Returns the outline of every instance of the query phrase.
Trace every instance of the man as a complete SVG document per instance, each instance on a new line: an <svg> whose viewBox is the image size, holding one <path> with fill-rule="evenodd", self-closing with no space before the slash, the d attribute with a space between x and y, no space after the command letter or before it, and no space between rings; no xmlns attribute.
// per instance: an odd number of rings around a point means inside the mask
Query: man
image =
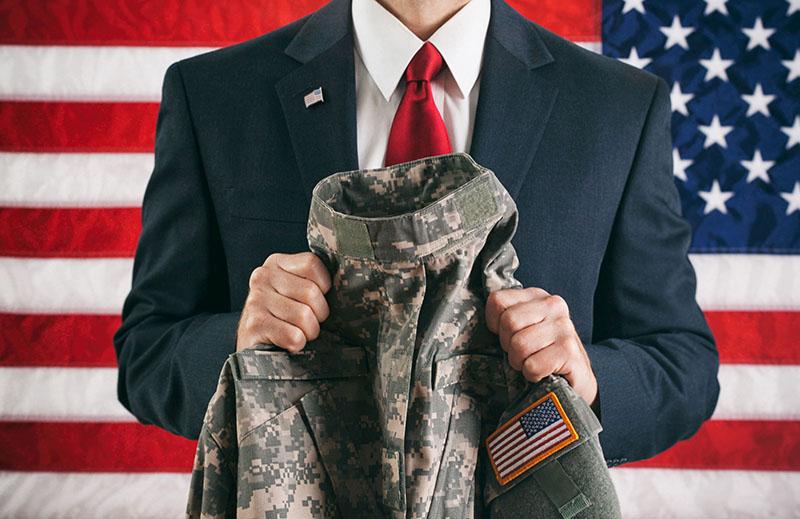
<svg viewBox="0 0 800 519"><path fill-rule="evenodd" d="M142 232L135 259L133 283L115 339L120 368L119 399L138 419L195 439L226 355L263 341L296 351L316 337L329 311L324 298L331 282L321 262L308 251L305 231L312 186L333 172L381 166L385 159L413 158L414 154L465 151L498 176L518 204L520 222L513 242L521 263L515 275L526 288L494 292L487 300L486 323L498 336L512 366L534 382L551 373L562 374L600 418L603 428L600 438L608 466L650 457L693 433L712 414L719 393L716 345L695 299L695 276L687 257L690 234L672 178L669 89L662 79L580 48L529 21L502 0L334 0L312 14L257 38L172 64L166 72L157 129L155 167L145 195ZM412 75L434 71L426 80Z"/></svg>

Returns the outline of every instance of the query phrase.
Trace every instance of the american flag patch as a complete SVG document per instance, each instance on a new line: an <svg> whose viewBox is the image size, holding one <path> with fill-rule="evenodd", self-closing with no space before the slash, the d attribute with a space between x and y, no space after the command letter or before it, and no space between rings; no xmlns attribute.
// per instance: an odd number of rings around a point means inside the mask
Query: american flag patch
<svg viewBox="0 0 800 519"><path fill-rule="evenodd" d="M505 485L534 465L578 439L578 434L565 412L555 393L551 391L523 410L501 426L485 440L489 458L497 479L501 485Z"/></svg>

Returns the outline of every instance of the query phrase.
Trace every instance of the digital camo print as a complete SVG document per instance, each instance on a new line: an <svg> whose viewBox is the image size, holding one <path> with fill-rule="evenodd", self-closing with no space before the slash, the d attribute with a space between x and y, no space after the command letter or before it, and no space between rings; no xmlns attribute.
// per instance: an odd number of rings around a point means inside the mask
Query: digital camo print
<svg viewBox="0 0 800 519"><path fill-rule="evenodd" d="M606 501L617 502L596 436L601 427L594 414L560 377L552 377L531 385L509 366L497 338L485 325L484 304L489 291L522 287L513 276L519 262L510 241L517 227L517 206L494 174L464 153L449 153L385 167L336 173L320 181L313 190L307 229L309 248L321 258L331 274L333 286L326 296L331 311L318 336L296 355L267 344L230 355L223 368L216 393L210 401L197 449L187 508L189 517L459 517L512 516L517 505L542 517L618 517L597 514L590 482L603 481ZM558 501L575 488L527 477L527 472L512 484L500 487L491 471L482 442L508 417L556 386L565 409L583 437L540 464L553 474L552 463L571 452L574 463L551 478L576 481L575 471L587 482L566 505Z"/></svg>

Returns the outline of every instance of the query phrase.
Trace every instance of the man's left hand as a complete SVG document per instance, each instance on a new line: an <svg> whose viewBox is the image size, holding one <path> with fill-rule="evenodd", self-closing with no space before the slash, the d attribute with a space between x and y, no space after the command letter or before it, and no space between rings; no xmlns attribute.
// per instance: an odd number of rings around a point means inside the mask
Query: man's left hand
<svg viewBox="0 0 800 519"><path fill-rule="evenodd" d="M511 366L522 373L528 381L537 382L551 373L563 375L575 391L590 405L595 409L598 390L598 384L590 364L590 360L569 316L569 309L564 299L539 288L530 287L522 289L508 289L491 292L486 301L486 318L488 328L499 336L501 346L507 353L508 360Z"/></svg>

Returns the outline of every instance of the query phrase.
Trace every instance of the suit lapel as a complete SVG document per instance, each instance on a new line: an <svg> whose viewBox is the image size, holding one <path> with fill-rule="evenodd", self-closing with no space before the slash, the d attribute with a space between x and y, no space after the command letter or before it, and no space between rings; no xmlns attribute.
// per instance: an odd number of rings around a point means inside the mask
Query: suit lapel
<svg viewBox="0 0 800 519"><path fill-rule="evenodd" d="M470 152L476 162L492 170L514 198L517 194L532 164L558 92L558 86L552 75L552 67L548 67L554 60L534 25L513 9L503 0L492 0L492 10L484 51L479 94Z"/></svg>
<svg viewBox="0 0 800 519"><path fill-rule="evenodd" d="M275 86L282 108L305 191L310 200L312 190L318 181L334 172L358 169L356 121L356 104L353 38L351 28L350 0L333 0L314 13L285 49L285 53L303 64L279 80ZM306 108L303 97L321 85L324 101Z"/></svg>
<svg viewBox="0 0 800 519"><path fill-rule="evenodd" d="M318 181L334 172L358 169L355 78L350 0L332 0L310 16L284 51L302 64L279 80L275 86L282 108L307 197ZM558 92L558 86L547 66L554 60L534 25L502 0L490 0L492 9L486 40L470 153L478 163L492 169L511 194L516 196L532 163ZM320 85L325 100L306 109L303 97Z"/></svg>

